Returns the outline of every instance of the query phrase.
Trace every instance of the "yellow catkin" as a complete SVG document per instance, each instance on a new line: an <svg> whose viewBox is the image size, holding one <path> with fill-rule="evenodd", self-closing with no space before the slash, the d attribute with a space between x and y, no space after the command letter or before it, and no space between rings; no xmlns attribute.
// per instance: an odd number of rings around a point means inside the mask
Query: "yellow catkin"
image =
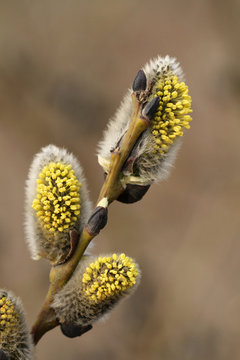
<svg viewBox="0 0 240 360"><path fill-rule="evenodd" d="M152 121L150 129L154 140L154 154L159 154L161 156L168 152L169 148L174 142L176 138L183 135L183 128L189 129L190 127L189 123L192 119L189 114L192 112L191 107L191 98L188 94L188 86L183 82L179 82L178 76L173 75L171 71L168 72L164 72L156 82L153 89L153 96L155 97L159 96L160 99L159 106Z"/></svg>
<svg viewBox="0 0 240 360"><path fill-rule="evenodd" d="M0 344L5 342L6 341L10 341L10 336L11 338L12 334L18 333L19 325L19 316L14 306L10 300L6 297L4 296L0 298Z"/></svg>
<svg viewBox="0 0 240 360"><path fill-rule="evenodd" d="M41 172L37 181L37 196L33 201L32 206L35 211L41 225L45 230L53 234L60 232L60 233L67 232L71 226L75 224L80 215L80 197L79 192L81 184L76 177L71 165L69 165L59 162L57 163L51 162L43 168L42 172Z"/></svg>
<svg viewBox="0 0 240 360"><path fill-rule="evenodd" d="M135 284L138 274L138 270L136 265L131 258L128 257L124 254L117 255L113 254L112 256L106 257L99 257L97 261L89 265L86 269L82 279L83 288L85 295L89 300L93 302L98 303L107 299L116 297L130 288Z"/></svg>

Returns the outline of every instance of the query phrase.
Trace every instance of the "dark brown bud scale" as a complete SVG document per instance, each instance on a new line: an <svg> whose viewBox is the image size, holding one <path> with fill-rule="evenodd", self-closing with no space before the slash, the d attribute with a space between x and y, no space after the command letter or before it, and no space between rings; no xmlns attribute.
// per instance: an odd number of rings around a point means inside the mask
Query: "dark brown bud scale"
<svg viewBox="0 0 240 360"><path fill-rule="evenodd" d="M147 81L146 76L143 70L141 70L143 69L139 70L133 82L133 83L132 87L133 91L144 91L146 88Z"/></svg>
<svg viewBox="0 0 240 360"><path fill-rule="evenodd" d="M72 338L78 337L82 335L88 331L92 329L92 325L85 325L87 326L80 325L76 325L65 323L61 324L60 323L61 330L63 334L67 337Z"/></svg>
<svg viewBox="0 0 240 360"><path fill-rule="evenodd" d="M147 103L143 110L143 115L149 118L150 119L152 118L158 108L160 99L158 96L154 98L149 102Z"/></svg>
<svg viewBox="0 0 240 360"><path fill-rule="evenodd" d="M150 185L144 185L146 186L132 184L128 184L126 188L123 193L119 196L117 200L120 202L125 203L134 203L141 200L146 193L150 187Z"/></svg>
<svg viewBox="0 0 240 360"><path fill-rule="evenodd" d="M108 209L100 206L98 206L94 211L89 220L87 226L87 231L92 235L97 235L100 231L102 229L106 226L108 217Z"/></svg>

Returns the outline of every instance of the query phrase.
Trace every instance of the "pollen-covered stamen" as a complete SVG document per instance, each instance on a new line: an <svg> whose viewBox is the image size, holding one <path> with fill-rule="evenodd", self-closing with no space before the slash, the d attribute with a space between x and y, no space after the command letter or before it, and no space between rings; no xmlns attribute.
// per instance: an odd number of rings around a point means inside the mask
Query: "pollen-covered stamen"
<svg viewBox="0 0 240 360"><path fill-rule="evenodd" d="M107 299L117 297L123 293L136 284L136 280L138 276L138 270L136 265L131 258L128 257L124 254L118 255L114 254L110 257L99 257L97 261L89 265L86 269L82 279L83 286L83 290L86 296L89 300L93 302L98 303Z"/></svg>
<svg viewBox="0 0 240 360"><path fill-rule="evenodd" d="M37 181L37 197L33 202L32 206L35 211L40 223L43 228L53 234L57 232L67 232L71 226L74 225L79 218L80 214L80 197L79 192L81 184L77 179L71 165L59 162L57 163L51 162L43 168L42 172L41 172Z"/></svg>
<svg viewBox="0 0 240 360"><path fill-rule="evenodd" d="M20 299L16 298L12 293L4 289L0 289L0 359L23 360L28 360L33 359L33 346L30 335L25 322L25 317Z"/></svg>
<svg viewBox="0 0 240 360"><path fill-rule="evenodd" d="M5 341L10 342L15 340L12 338L13 334L14 334L18 333L20 328L19 325L19 317L18 313L10 299L3 295L0 299L0 344L7 342Z"/></svg>
<svg viewBox="0 0 240 360"><path fill-rule="evenodd" d="M192 112L191 107L191 98L188 94L188 87L184 82L180 82L177 76L170 71L162 72L160 76L157 80L152 91L153 97L160 97L159 106L151 123L151 131L155 143L154 146L154 153L157 154L164 155L177 137L183 135L183 128L189 129L190 127L189 123L192 119L189 114Z"/></svg>

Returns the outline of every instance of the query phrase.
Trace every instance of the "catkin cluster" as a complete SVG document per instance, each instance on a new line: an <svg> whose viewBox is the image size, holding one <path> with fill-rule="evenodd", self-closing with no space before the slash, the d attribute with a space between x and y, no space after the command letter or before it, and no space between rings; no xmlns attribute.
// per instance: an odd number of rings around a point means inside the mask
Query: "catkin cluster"
<svg viewBox="0 0 240 360"><path fill-rule="evenodd" d="M66 260L71 249L71 243L70 234L72 230L76 230L80 234L84 225L90 216L91 208L86 183L81 166L75 157L64 149L59 148L53 145L49 145L41 150L35 157L31 166L26 188L26 231L27 241L33 258L37 259L41 257L45 258L55 265Z"/></svg>
<svg viewBox="0 0 240 360"><path fill-rule="evenodd" d="M86 183L81 166L75 157L64 149L51 145L43 148L35 157L32 163L26 185L25 224L27 242L33 259L46 258L55 268L66 265L82 239L81 234L88 235L91 240L107 223L108 204L115 199L127 203L138 201L145 195L151 185L166 177L174 161L185 130L190 128L191 116L191 99L180 66L174 58L159 56L148 63L139 71L133 83L132 89L128 91L116 113L109 123L102 140L99 145L98 160L108 179L113 179L113 184L106 182L109 188L116 190L117 195L111 197L103 186L105 196L101 196L97 206L92 213ZM140 278L140 270L135 261L123 253L96 257L84 254L77 266L77 260L72 268L74 272L68 281L68 272L66 279L57 279L61 285L51 288L60 289L57 293L51 293L51 313L55 314L57 321L65 335L71 337L78 336L92 328L92 324L109 312L121 299L129 295L137 288ZM11 359L28 360L33 359L32 345L26 326L20 302L10 293L3 290L0 294L0 352ZM112 159L122 159L113 169ZM136 130L138 124L139 126L135 134L129 132ZM114 158L112 154L119 154L118 158ZM83 242L83 250L88 245Z"/></svg>
<svg viewBox="0 0 240 360"><path fill-rule="evenodd" d="M80 263L73 276L70 280L56 296L52 305L56 313L57 317L61 323L70 323L76 325L86 325L91 324L107 313L119 300L133 292L136 288L139 282L140 276L139 268L135 262L124 254L114 254L110 256L102 256L95 258L90 256Z"/></svg>
<svg viewBox="0 0 240 360"><path fill-rule="evenodd" d="M191 113L191 98L188 93L188 88L184 80L182 69L175 59L168 56L164 57L158 57L147 63L143 68L142 73L145 77L144 84L146 88L142 89L143 99L141 105L144 113L144 107L147 102L154 98L158 98L158 106L151 119L150 126L142 135L134 152L134 163L132 167L132 171L122 180L124 184L133 184L145 186L159 181L167 176L171 167L172 166L181 143L180 139L184 133L184 129L190 129ZM104 133L103 140L99 143L98 162L108 174L112 152L125 134L129 126L132 115L132 109L131 90L129 90L116 113L109 123L107 129Z"/></svg>
<svg viewBox="0 0 240 360"><path fill-rule="evenodd" d="M10 359L15 360L33 360L33 346L29 332L26 325L24 312L22 306L20 299L16 298L11 292L4 290L0 290L0 356L5 356ZM1 355L1 351L2 351L4 355Z"/></svg>

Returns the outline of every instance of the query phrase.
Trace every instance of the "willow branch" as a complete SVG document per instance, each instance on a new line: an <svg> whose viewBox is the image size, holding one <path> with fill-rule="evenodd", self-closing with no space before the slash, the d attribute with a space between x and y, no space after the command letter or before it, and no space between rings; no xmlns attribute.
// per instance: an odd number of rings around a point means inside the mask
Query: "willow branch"
<svg viewBox="0 0 240 360"><path fill-rule="evenodd" d="M106 178L99 195L97 205L92 214L96 213L97 207L102 206L106 209L124 190L121 184L121 171L135 144L139 137L149 126L149 118L141 115L141 105L135 91L132 95L133 112L129 127L123 139L122 144L116 147L112 154L109 171ZM91 232L91 228L87 224L83 230L75 250L70 258L64 263L52 267L50 271L50 286L45 301L39 314L32 328L32 333L34 344L37 344L38 342L45 333L59 325L52 308L51 307L55 294L68 282L90 242L98 233Z"/></svg>

